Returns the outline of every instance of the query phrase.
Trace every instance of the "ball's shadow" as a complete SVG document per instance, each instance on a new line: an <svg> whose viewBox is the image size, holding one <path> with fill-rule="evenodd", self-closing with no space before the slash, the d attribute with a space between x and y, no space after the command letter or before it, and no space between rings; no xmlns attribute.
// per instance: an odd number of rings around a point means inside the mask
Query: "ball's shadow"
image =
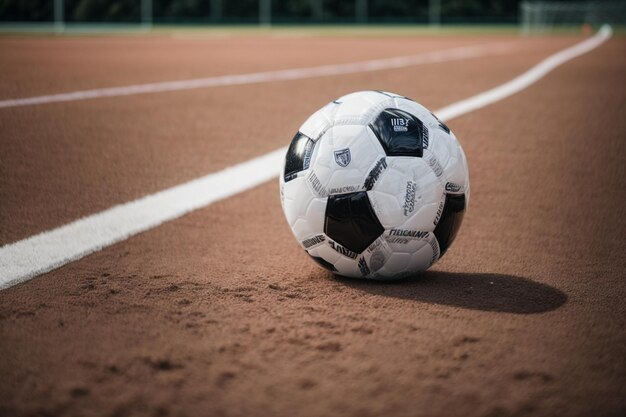
<svg viewBox="0 0 626 417"><path fill-rule="evenodd" d="M421 274L403 280L386 282L374 281L365 281L339 277L335 278L347 286L362 291L383 296L484 311L501 312L521 314L541 313L557 309L567 301L567 295L556 288L524 278L510 275L482 273L457 273L434 271L427 271Z"/></svg>

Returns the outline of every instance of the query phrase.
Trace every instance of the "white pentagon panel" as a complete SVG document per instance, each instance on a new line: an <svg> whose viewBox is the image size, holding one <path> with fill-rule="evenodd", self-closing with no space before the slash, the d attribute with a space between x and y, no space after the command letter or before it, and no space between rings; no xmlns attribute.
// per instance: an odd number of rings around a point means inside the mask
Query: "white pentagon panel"
<svg viewBox="0 0 626 417"><path fill-rule="evenodd" d="M428 240L433 232L426 232L401 228L403 227L399 227L386 230L383 236L387 244L394 253L406 253L411 254L422 248L423 246L428 244Z"/></svg>
<svg viewBox="0 0 626 417"><path fill-rule="evenodd" d="M300 241L302 247L309 252L313 250L317 247L321 245L326 241L327 237L322 233L314 234L309 235Z"/></svg>
<svg viewBox="0 0 626 417"><path fill-rule="evenodd" d="M454 140L453 149L453 154L448 165L444 169L446 180L445 188L448 193L455 194L461 194L466 192L469 188L468 166L464 152L456 140Z"/></svg>
<svg viewBox="0 0 626 417"><path fill-rule="evenodd" d="M323 244L316 247L308 251L309 255L319 257L326 261L334 266L344 255L342 255L330 247L329 243L329 239L327 239Z"/></svg>
<svg viewBox="0 0 626 417"><path fill-rule="evenodd" d="M435 191L435 185L432 190L428 190L428 195L424 198L423 202L411 217L409 217L400 227L407 229L421 231L434 231L444 206L445 198L445 193ZM443 188L437 188L440 190Z"/></svg>
<svg viewBox="0 0 626 417"><path fill-rule="evenodd" d="M377 271L378 277L382 278L391 276L394 277L409 272L409 266L411 261L412 253L393 252L382 268Z"/></svg>
<svg viewBox="0 0 626 417"><path fill-rule="evenodd" d="M454 143L451 141L451 137L444 131L440 129L431 129L429 133L429 144L428 149L429 155L433 155L437 160L442 169L445 171L446 167L449 166L451 158L453 157L454 151Z"/></svg>
<svg viewBox="0 0 626 417"><path fill-rule="evenodd" d="M313 235L320 234L323 232L325 218L326 200L321 198L313 198L305 208L304 206L304 212L300 213L291 226L293 233L300 242Z"/></svg>
<svg viewBox="0 0 626 417"><path fill-rule="evenodd" d="M292 228L298 218L304 216L308 208L310 203L314 200L315 196L310 192L308 187L304 184L305 180L305 177L300 177L283 184L283 209L288 222Z"/></svg>
<svg viewBox="0 0 626 417"><path fill-rule="evenodd" d="M350 192L361 191L368 172L377 161L384 156L382 149L375 138L369 133L366 126L348 125L346 126L334 126L327 131L318 142L307 179L308 186L314 194L321 197L331 194L340 194Z"/></svg>
<svg viewBox="0 0 626 417"><path fill-rule="evenodd" d="M386 157L387 169L382 173L372 189L368 193L372 205L383 227L388 228L407 226L418 230L433 231L432 219L436 213L443 195L443 187L431 169L422 158L412 157Z"/></svg>
<svg viewBox="0 0 626 417"><path fill-rule="evenodd" d="M342 256L333 264L336 269L338 275L349 277L358 277L362 276L358 266L358 259L352 259Z"/></svg>
<svg viewBox="0 0 626 417"><path fill-rule="evenodd" d="M464 179L465 190L466 208L469 206L470 192L469 169L466 157L462 147L461 147L459 143L459 149L461 157L462 165L464 167L464 171L461 174Z"/></svg>
<svg viewBox="0 0 626 417"><path fill-rule="evenodd" d="M339 106L336 102L331 102L316 112L308 118L300 128L299 131L316 141L326 130L332 126L336 112Z"/></svg>
<svg viewBox="0 0 626 417"><path fill-rule="evenodd" d="M424 245L414 252L412 254L410 263L408 268L414 271L423 271L427 269L439 259L439 247L436 239L431 232L427 241L429 243Z"/></svg>
<svg viewBox="0 0 626 417"><path fill-rule="evenodd" d="M454 194L461 194L465 192L469 184L467 163L463 151L455 137L441 129L433 129L431 135L429 149L424 151L424 157L430 164L436 174L443 173L440 178L445 188L446 192Z"/></svg>

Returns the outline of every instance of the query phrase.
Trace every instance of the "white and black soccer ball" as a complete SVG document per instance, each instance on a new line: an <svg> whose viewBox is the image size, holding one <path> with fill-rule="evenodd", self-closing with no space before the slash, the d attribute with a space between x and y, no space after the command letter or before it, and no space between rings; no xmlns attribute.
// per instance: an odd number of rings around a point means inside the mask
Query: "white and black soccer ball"
<svg viewBox="0 0 626 417"><path fill-rule="evenodd" d="M315 113L302 125L289 146L280 178L280 191L283 210L294 235L304 249L319 265L341 276L381 279L398 278L425 270L438 260L447 250L457 234L469 201L469 181L467 163L462 148L451 130L423 106L403 96L381 91L363 91L346 95L330 103Z"/></svg>

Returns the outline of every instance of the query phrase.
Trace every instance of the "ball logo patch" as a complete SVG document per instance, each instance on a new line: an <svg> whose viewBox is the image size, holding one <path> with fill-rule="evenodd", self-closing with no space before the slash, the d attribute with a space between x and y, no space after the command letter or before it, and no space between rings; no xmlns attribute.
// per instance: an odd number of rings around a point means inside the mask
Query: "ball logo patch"
<svg viewBox="0 0 626 417"><path fill-rule="evenodd" d="M409 119L405 118L392 118L391 120L391 124L393 127L394 132L406 132L408 131L409 123Z"/></svg>
<svg viewBox="0 0 626 417"><path fill-rule="evenodd" d="M338 165L342 167L347 167L351 161L351 155L350 150L351 149L347 148L346 149L342 149L340 150L334 151L335 160Z"/></svg>

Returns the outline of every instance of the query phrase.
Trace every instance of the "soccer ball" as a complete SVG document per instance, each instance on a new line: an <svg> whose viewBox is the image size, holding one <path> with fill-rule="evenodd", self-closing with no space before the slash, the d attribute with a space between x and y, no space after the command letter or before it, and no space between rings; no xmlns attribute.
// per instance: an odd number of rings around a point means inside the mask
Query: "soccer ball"
<svg viewBox="0 0 626 417"><path fill-rule="evenodd" d="M280 194L283 211L294 235L308 255L321 266L341 276L381 279L401 278L427 269L445 253L457 234L469 201L469 181L467 163L462 148L451 130L426 108L406 97L383 91L363 91L346 95L330 103L315 113L302 125L289 146L280 177Z"/></svg>

